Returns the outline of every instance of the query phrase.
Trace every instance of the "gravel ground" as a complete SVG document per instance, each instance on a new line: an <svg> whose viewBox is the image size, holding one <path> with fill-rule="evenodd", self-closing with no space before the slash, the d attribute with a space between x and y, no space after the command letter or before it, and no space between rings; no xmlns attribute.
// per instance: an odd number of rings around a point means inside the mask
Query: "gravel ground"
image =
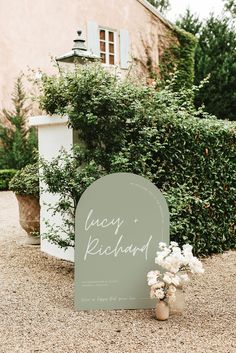
<svg viewBox="0 0 236 353"><path fill-rule="evenodd" d="M187 306L185 312L182 316L171 316L168 321L160 322L154 319L150 310L85 311L81 312L75 312L73 306L73 264L50 257L40 252L39 247L24 245L24 234L18 224L18 215L17 204L13 194L9 192L0 192L0 248L1 252L0 263L0 353L112 353L193 353L236 353L236 251L230 251L204 260L205 274L199 278L194 278L186 290L186 298Z"/></svg>

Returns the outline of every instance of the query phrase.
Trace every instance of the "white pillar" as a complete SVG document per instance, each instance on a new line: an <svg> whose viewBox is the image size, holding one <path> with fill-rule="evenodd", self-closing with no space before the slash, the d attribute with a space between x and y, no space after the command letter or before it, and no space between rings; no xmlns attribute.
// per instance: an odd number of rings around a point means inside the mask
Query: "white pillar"
<svg viewBox="0 0 236 353"><path fill-rule="evenodd" d="M49 161L58 156L59 152L62 147L69 152L73 144L73 130L67 126L68 119L67 117L51 116L37 116L29 118L29 125L34 126L38 128L38 137L39 155L48 161ZM48 210L48 204L54 205L59 199L59 195L55 195L43 191L40 195L40 204L41 208L40 215L40 235L44 234L47 230L45 222L49 222L49 224L54 224L57 226L63 226L60 215L53 216L51 211ZM48 240L41 238L41 249L42 251L59 258L70 261L74 261L74 249L70 248L66 251L58 247L57 245L49 243ZM39 186L43 186L41 181ZM63 238L63 234L61 231L61 235Z"/></svg>

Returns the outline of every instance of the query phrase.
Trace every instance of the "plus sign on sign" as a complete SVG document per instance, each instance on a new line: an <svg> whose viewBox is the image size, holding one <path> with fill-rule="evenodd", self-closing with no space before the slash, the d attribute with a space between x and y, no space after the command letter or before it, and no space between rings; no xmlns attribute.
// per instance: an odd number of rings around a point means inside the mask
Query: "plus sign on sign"
<svg viewBox="0 0 236 353"><path fill-rule="evenodd" d="M114 173L106 176L94 182L83 194L78 204L76 212L75 259L75 305L77 310L102 309L139 309L152 308L156 304L149 296L149 289L146 278L147 273L157 267L154 262L159 242L169 242L169 214L167 204L164 197L154 184L142 177L128 173Z"/></svg>

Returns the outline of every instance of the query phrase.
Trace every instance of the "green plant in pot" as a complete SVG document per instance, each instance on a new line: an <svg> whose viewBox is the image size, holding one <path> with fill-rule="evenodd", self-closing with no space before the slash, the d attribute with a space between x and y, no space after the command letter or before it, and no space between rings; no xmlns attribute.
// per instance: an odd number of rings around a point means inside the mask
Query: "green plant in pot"
<svg viewBox="0 0 236 353"><path fill-rule="evenodd" d="M25 230L28 235L27 244L36 245L40 243L39 230L40 232L40 215L39 192L39 178L38 163L33 164L29 164L25 167L18 171L15 175L11 180L9 185L9 189L14 192L18 201L19 211L19 219L21 227Z"/></svg>

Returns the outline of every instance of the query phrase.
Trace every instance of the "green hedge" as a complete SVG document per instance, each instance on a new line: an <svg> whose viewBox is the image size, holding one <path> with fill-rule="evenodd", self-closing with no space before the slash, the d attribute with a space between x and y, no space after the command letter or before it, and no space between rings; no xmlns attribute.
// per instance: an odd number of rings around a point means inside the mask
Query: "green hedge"
<svg viewBox="0 0 236 353"><path fill-rule="evenodd" d="M236 197L236 125L222 121L192 118L190 119L172 119L165 123L165 132L168 143L166 147L162 152L162 157L165 161L163 169L165 173L163 182L161 186L165 190L171 213L171 236L181 242L191 242L194 247L195 253L207 254L219 252L236 247L236 225L235 221Z"/></svg>
<svg viewBox="0 0 236 353"><path fill-rule="evenodd" d="M148 178L163 191L169 203L171 227L171 239L181 243L191 243L194 247L195 254L210 254L236 247L235 221L236 189L235 181L236 161L236 123L221 121L206 115L202 110L196 111L187 97L191 97L190 90L174 92L169 88L159 91L143 86L138 86L127 81L121 82L99 68L83 67L72 73L67 73L58 77L44 77L41 101L41 106L49 113L68 114L70 126L80 129L79 136L83 138L85 150L83 159L80 151L73 159L68 158L67 170L62 171L60 158L44 168L47 173L45 180L52 192L58 192L68 200L69 196L77 202L83 191L79 185L88 185L91 180L105 174L115 172L132 172ZM197 116L206 116L202 120ZM60 210L64 212L63 207L59 205Z"/></svg>
<svg viewBox="0 0 236 353"><path fill-rule="evenodd" d="M11 169L6 169L4 170L0 170L0 191L7 190L9 190L9 183L10 181L13 177L16 174L17 170Z"/></svg>
<svg viewBox="0 0 236 353"><path fill-rule="evenodd" d="M162 190L169 204L171 225L170 230L171 238L181 244L188 242L192 244L196 254L207 254L219 252L236 247L236 225L235 221L236 201L236 124L210 119L188 118L179 114L156 118L154 127L145 127L132 145L125 146L114 160L112 171L129 171L147 177Z"/></svg>

